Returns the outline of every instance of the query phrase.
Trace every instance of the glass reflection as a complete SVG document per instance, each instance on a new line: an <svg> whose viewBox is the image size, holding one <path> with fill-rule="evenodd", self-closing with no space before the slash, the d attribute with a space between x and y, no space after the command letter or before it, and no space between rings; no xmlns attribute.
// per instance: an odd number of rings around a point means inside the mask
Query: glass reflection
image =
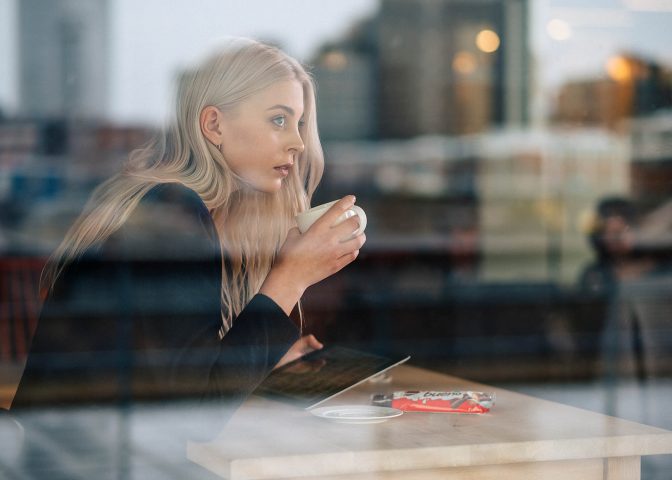
<svg viewBox="0 0 672 480"><path fill-rule="evenodd" d="M302 58L311 67L318 86L318 122L325 149L326 174L312 202L316 205L353 191L369 216L368 241L356 264L307 291L303 301L306 329L322 341L408 353L418 365L669 429L672 421L665 405L670 392L672 326L668 318L672 286L670 273L672 165L672 57L668 56L670 10L665 2L605 0L589 5L568 0L482 2L447 0L438 2L384 0L370 4L369 15L348 15L339 34L301 39L314 45ZM173 53L188 47L204 53L207 41L192 46L188 32L176 47L152 45L151 56L139 35L118 39L148 13L125 2L25 0L1 3L3 23L16 32L14 44L16 65L6 70L14 80L0 89L0 399L9 408L41 309L37 284L45 261L76 218L94 187L119 169L131 151L147 143L160 128L161 117L151 118L156 91L189 69L186 57ZM87 476L96 462L79 460L88 448L114 449L117 456L101 467L126 478L203 473L187 461L171 437L190 420L192 390L175 399L158 392L154 399L123 407L100 405L95 392L71 389L80 406L56 407L46 402L21 420L41 430L43 441L24 473L45 476L38 463L56 461L57 469ZM244 32L209 29L213 37L232 32L275 39L282 47L294 41L256 19L259 28ZM204 14L176 4L174 12L149 11L170 23L175 15L192 24ZM669 459L644 460L643 478L660 478L670 469ZM152 76L152 58L174 58L174 68ZM317 25L338 21L305 10L301 21ZM7 450L0 472L24 472ZM234 14L254 18L255 4ZM221 5L208 4L211 16L221 15ZM132 89L116 68L134 78ZM165 299L179 300L167 285ZM142 38L153 37L147 20Z"/></svg>

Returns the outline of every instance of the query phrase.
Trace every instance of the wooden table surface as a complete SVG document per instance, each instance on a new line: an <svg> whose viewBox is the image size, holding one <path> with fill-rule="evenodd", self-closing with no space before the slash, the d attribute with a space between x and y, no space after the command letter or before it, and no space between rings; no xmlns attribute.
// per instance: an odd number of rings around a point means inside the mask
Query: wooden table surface
<svg viewBox="0 0 672 480"><path fill-rule="evenodd" d="M368 404L373 393L386 393L398 390L471 390L496 392L496 404L490 413L481 415L434 413L410 413L376 424L340 424L316 417L307 411L259 397L251 397L236 413L220 436L211 443L189 443L187 450L188 458L224 478L237 479L319 478L360 479L504 479L511 478L628 480L640 478L640 456L656 454L672 454L672 432L488 386L406 365L391 370L392 381L388 383L366 383L331 400L323 405Z"/></svg>

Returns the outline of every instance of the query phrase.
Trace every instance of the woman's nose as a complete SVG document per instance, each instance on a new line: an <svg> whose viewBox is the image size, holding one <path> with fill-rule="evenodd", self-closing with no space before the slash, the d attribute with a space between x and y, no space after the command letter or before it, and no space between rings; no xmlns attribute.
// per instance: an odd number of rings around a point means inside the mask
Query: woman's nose
<svg viewBox="0 0 672 480"><path fill-rule="evenodd" d="M288 149L294 153L301 153L305 150L305 146L300 135L297 130L293 135L292 139L290 140Z"/></svg>

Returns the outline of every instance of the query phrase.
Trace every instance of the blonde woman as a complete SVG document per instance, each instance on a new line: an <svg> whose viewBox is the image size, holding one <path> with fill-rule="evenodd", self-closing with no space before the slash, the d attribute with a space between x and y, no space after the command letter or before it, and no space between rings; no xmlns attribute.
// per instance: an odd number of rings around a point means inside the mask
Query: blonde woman
<svg viewBox="0 0 672 480"><path fill-rule="evenodd" d="M323 172L323 157L317 130L314 87L311 78L297 61L271 46L245 39L232 40L217 54L179 80L175 121L152 144L132 153L122 171L100 186L45 268L43 277L44 307L13 408L46 401L53 403L76 400L127 400L160 392L172 394L199 392L213 400L227 399L238 404L278 365L322 346L313 336L300 337L300 329L290 317L307 287L337 272L356 258L366 236L350 237L358 227L356 216L334 226L336 219L354 204L354 196L343 197L303 235L294 226L294 216L306 208Z"/></svg>

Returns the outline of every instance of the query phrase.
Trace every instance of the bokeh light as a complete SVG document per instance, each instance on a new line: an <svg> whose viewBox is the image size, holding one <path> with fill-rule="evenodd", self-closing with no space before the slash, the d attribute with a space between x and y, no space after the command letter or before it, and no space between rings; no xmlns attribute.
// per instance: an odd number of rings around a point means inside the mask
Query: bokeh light
<svg viewBox="0 0 672 480"><path fill-rule="evenodd" d="M547 23L546 28L548 35L553 39L559 41L563 41L569 39L573 34L571 26L565 21L560 19L555 18L551 20Z"/></svg>
<svg viewBox="0 0 672 480"><path fill-rule="evenodd" d="M336 51L331 51L325 54L322 59L322 64L330 70L335 71L343 70L348 64L348 59L346 55L341 51L335 50Z"/></svg>
<svg viewBox="0 0 672 480"><path fill-rule="evenodd" d="M476 70L477 65L477 61L475 57L472 53L465 51L459 51L454 57L452 63L452 68L457 72L463 75L468 75L472 73Z"/></svg>
<svg viewBox="0 0 672 480"><path fill-rule="evenodd" d="M632 68L628 60L621 56L615 56L610 58L607 62L606 66L606 70L610 78L616 81L621 82L626 82L631 80L633 72L632 73Z"/></svg>
<svg viewBox="0 0 672 480"><path fill-rule="evenodd" d="M476 46L482 51L486 53L493 53L499 48L500 44L500 38L497 33L489 29L485 29L480 31L476 37Z"/></svg>

